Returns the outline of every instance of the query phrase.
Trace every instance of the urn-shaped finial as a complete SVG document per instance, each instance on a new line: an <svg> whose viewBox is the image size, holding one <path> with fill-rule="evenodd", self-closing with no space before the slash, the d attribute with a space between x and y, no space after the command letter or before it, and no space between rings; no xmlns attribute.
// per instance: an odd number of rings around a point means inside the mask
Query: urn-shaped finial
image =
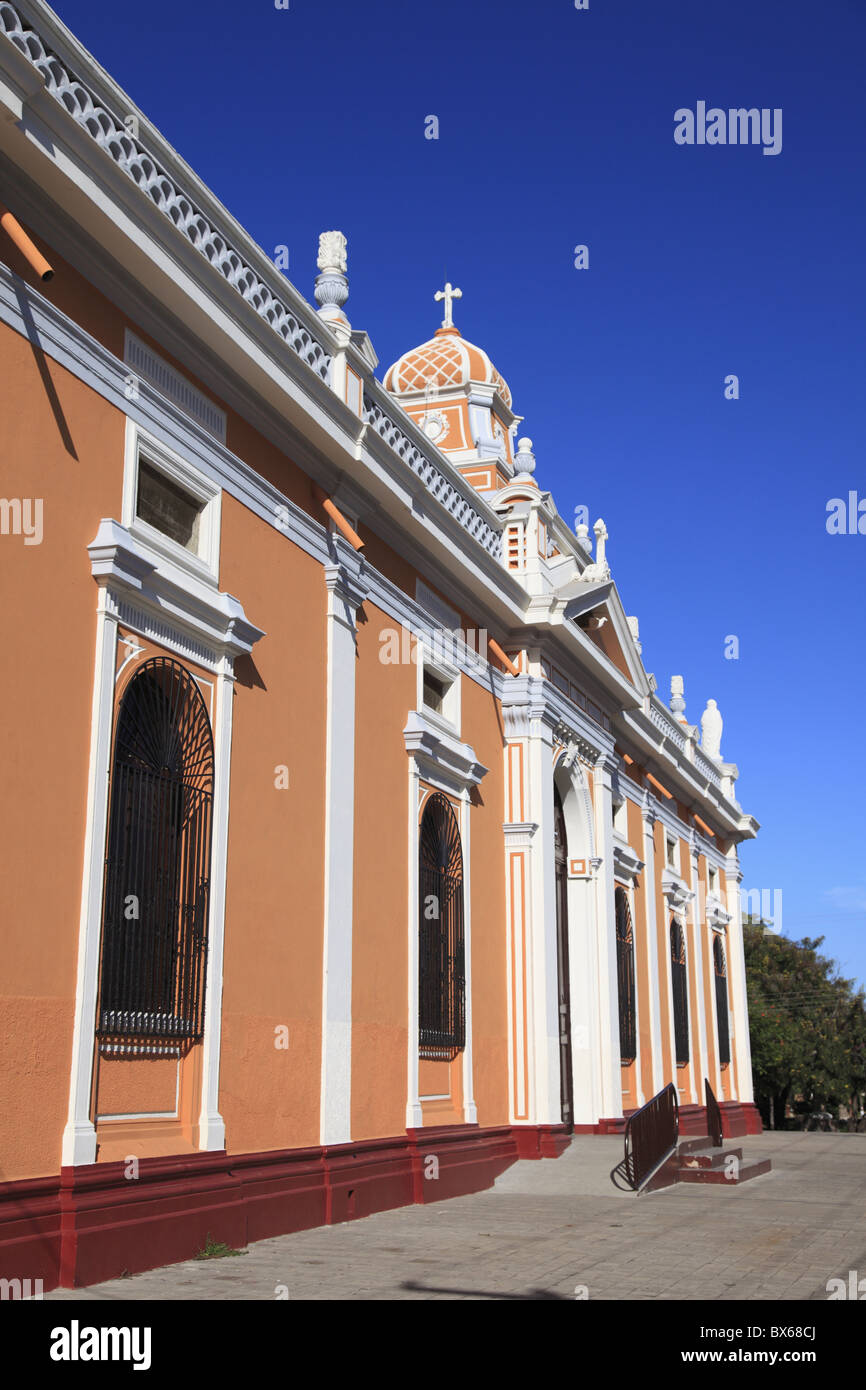
<svg viewBox="0 0 866 1390"><path fill-rule="evenodd" d="M320 272L315 285L315 298L320 307L318 312L322 318L344 320L342 308L348 297L349 287L347 277L346 238L339 230L320 233L317 263Z"/></svg>
<svg viewBox="0 0 866 1390"><path fill-rule="evenodd" d="M684 699L684 684L682 675L674 675L671 679L671 691L670 708L676 719L680 722L685 723L684 712L686 707L686 703Z"/></svg>

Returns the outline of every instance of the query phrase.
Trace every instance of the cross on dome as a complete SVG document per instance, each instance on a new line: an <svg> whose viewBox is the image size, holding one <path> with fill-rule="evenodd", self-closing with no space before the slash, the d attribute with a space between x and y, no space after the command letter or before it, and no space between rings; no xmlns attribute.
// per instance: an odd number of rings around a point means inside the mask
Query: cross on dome
<svg viewBox="0 0 866 1390"><path fill-rule="evenodd" d="M442 323L442 328L453 328L452 300L462 298L462 290L458 288L453 288L450 282L446 282L444 290L437 291L433 297L436 302L445 300L445 316Z"/></svg>

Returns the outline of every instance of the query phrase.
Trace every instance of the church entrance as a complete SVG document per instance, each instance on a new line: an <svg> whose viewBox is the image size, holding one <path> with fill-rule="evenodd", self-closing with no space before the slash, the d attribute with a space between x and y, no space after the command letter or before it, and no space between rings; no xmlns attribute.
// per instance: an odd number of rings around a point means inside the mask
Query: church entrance
<svg viewBox="0 0 866 1390"><path fill-rule="evenodd" d="M556 917L558 971L558 994L561 1094L561 1118L563 1123L573 1124L573 1095L568 948L568 852L565 822L562 804L558 791L554 787L554 830Z"/></svg>

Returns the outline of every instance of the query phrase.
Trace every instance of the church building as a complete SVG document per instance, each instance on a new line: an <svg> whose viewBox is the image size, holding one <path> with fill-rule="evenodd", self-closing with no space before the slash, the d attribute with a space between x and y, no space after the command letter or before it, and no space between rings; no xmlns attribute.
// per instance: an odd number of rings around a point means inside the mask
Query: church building
<svg viewBox="0 0 866 1390"><path fill-rule="evenodd" d="M4 638L2 838L5 856L0 1023L0 1276L72 1287L194 1256L210 1239L232 1245L484 1188L517 1159L556 1160L575 1134L620 1134L626 1118L673 1082L683 1133L704 1134L707 1080L730 1136L761 1129L752 1090L737 847L759 828L736 800L737 766L721 755L722 719L713 699L691 724L680 676L664 697L643 665L637 618L626 612L610 566L606 523L573 527L559 514L515 407L532 383L506 382L472 312L471 287L431 286L416 307L420 343L382 372L369 333L351 325L346 237L329 229L309 251L311 301L296 288L42 0L0 0L0 576Z"/></svg>

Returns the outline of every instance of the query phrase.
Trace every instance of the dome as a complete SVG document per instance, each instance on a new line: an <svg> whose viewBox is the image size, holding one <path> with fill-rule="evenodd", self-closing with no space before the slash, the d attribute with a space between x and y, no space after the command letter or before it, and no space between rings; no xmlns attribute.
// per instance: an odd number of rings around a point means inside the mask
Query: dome
<svg viewBox="0 0 866 1390"><path fill-rule="evenodd" d="M441 392L466 386L471 382L492 385L508 409L512 406L511 392L500 372L495 368L485 351L464 339L456 327L450 325L439 328L431 339L403 354L387 371L384 378L384 388L396 395L424 392L429 387Z"/></svg>

